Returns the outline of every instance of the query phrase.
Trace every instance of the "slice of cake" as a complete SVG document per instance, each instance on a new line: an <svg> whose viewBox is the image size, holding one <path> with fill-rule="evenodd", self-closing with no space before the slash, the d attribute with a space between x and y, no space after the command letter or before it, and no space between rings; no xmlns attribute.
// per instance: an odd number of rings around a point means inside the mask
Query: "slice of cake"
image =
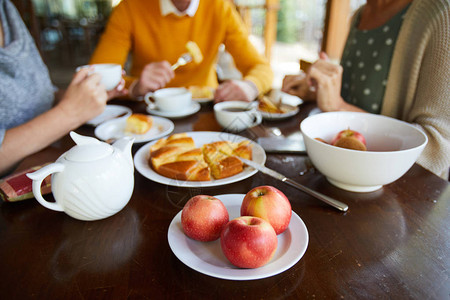
<svg viewBox="0 0 450 300"><path fill-rule="evenodd" d="M153 121L152 117L148 115L142 114L133 114L128 117L126 121L125 132L127 132L135 134L143 134L147 132L152 127Z"/></svg>
<svg viewBox="0 0 450 300"><path fill-rule="evenodd" d="M239 173L243 171L243 163L239 159L234 156L230 156L218 150L214 145L210 144L203 145L203 151L204 157L210 168L212 176L216 179L220 179L232 176Z"/></svg>

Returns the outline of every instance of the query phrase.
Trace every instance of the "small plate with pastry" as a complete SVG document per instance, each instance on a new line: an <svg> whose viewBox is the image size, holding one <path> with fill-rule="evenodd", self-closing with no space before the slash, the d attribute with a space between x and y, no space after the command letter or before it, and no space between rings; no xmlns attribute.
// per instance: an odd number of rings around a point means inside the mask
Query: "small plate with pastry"
<svg viewBox="0 0 450 300"><path fill-rule="evenodd" d="M249 159L261 164L265 163L266 155L262 147L252 141L241 136L223 132L200 132L179 133L148 143L140 148L135 154L134 159L136 170L145 177L153 181L163 184L182 187L200 187L219 186L240 181L253 175L258 171L243 164L238 157Z"/></svg>
<svg viewBox="0 0 450 300"><path fill-rule="evenodd" d="M189 86L188 89L192 94L192 100L199 103L206 103L211 102L214 98L214 88L207 86Z"/></svg>
<svg viewBox="0 0 450 300"><path fill-rule="evenodd" d="M95 126L97 126L104 122L117 118L125 118L131 115L133 111L129 108L124 106L118 105L106 105L105 109L101 114L85 123L88 125Z"/></svg>
<svg viewBox="0 0 450 300"><path fill-rule="evenodd" d="M172 121L165 118L157 117L144 114L131 114L129 117L110 120L103 123L95 129L95 136L103 141L114 140L126 136L134 137L135 139L134 143L139 143L148 142L152 140L160 138L171 133L174 128L174 124Z"/></svg>
<svg viewBox="0 0 450 300"><path fill-rule="evenodd" d="M295 115L299 112L299 108L296 106L291 106L293 105L283 103L281 96L275 103L275 101L266 96L262 96L258 101L258 108L264 120L280 120L285 119L291 117Z"/></svg>

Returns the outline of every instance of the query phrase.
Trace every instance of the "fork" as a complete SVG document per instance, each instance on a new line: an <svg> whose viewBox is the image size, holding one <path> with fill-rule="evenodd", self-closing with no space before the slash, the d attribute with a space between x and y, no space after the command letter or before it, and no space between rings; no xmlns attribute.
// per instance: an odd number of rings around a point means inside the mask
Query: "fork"
<svg viewBox="0 0 450 300"><path fill-rule="evenodd" d="M193 58L191 54L189 53L184 53L184 54L180 56L176 63L171 66L172 70L176 70L179 67L185 65L193 60Z"/></svg>

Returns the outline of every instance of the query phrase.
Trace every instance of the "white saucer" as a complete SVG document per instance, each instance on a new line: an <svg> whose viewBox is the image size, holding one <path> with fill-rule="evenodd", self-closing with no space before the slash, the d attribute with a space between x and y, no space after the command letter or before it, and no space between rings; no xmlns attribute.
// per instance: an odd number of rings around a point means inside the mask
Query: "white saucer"
<svg viewBox="0 0 450 300"><path fill-rule="evenodd" d="M291 106L291 110L288 111L284 113L270 113L260 110L258 110L261 114L264 120L281 120L289 118L296 115L299 111L299 107L295 106Z"/></svg>
<svg viewBox="0 0 450 300"><path fill-rule="evenodd" d="M192 101L194 101L198 103L203 104L211 102L215 99L211 98L192 98Z"/></svg>
<svg viewBox="0 0 450 300"><path fill-rule="evenodd" d="M158 110L158 109L147 106L147 112L151 114L168 118L180 118L189 116L199 111L201 107L201 105L197 102L192 101L191 105L186 109L181 111L170 112L162 111Z"/></svg>
<svg viewBox="0 0 450 300"><path fill-rule="evenodd" d="M111 139L119 139L125 136L135 137L134 143L141 143L148 142L153 140L158 139L169 134L173 131L174 127L174 123L170 120L164 118L158 117L153 117L153 124L150 130L143 134L134 134L125 132L126 118L119 118L107 121L103 123L96 128L94 133L96 137L104 141Z"/></svg>
<svg viewBox="0 0 450 300"><path fill-rule="evenodd" d="M101 114L87 122L85 123L92 126L97 126L100 124L112 119L116 118L122 114L126 114L119 118L123 118L125 119L129 116L131 115L132 111L130 108L124 106L118 105L106 105L105 109Z"/></svg>

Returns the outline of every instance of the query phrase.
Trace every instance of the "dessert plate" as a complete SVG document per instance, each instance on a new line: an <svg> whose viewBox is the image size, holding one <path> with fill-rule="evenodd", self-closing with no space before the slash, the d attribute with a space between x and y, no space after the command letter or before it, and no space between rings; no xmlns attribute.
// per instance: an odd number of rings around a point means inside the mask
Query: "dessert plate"
<svg viewBox="0 0 450 300"><path fill-rule="evenodd" d="M288 94L278 89L272 89L270 93L267 96L272 103L279 103L280 97L283 105L286 107L286 112L282 113L269 113L258 109L262 116L264 120L282 120L291 117L295 115L300 111L298 105L302 104L303 100L299 97Z"/></svg>
<svg viewBox="0 0 450 300"><path fill-rule="evenodd" d="M149 149L157 141L152 141L142 146L136 153L134 157L134 162L136 170L145 177L153 181L166 185L182 187L204 187L219 186L240 181L245 179L257 173L257 170L246 166L242 172L233 176L221 179L206 181L190 181L178 180L162 176L154 171L148 164L149 154ZM240 142L247 139L241 136L223 132L187 132L188 136L192 137L197 147L216 141L227 140L233 142ZM265 152L261 146L251 140L252 150L252 160L260 164L265 164L266 156Z"/></svg>
<svg viewBox="0 0 450 300"><path fill-rule="evenodd" d="M227 259L222 252L219 240L211 242L200 242L189 238L184 234L181 223L181 210L173 219L168 230L168 240L170 248L180 261L189 267L201 273L214 277L232 280L251 280L264 278L276 275L288 269L297 263L304 254L307 248L309 237L307 229L301 218L293 211L289 226L286 231L277 236L278 240L278 246L273 258L269 263L259 268L251 269L241 269L231 264ZM240 216L240 207L245 194L225 194L216 196L215 197L221 200L228 210L230 220Z"/></svg>
<svg viewBox="0 0 450 300"><path fill-rule="evenodd" d="M101 114L87 122L85 123L92 126L97 126L104 122L119 117L117 116L122 116L119 118L126 118L132 114L132 110L129 108L124 106L116 105L106 105L105 109Z"/></svg>
<svg viewBox="0 0 450 300"><path fill-rule="evenodd" d="M155 108L148 106L147 107L147 112L153 115L155 115L168 118L172 118L172 119L176 118L180 118L189 116L199 111L201 107L200 103L198 103L194 101L192 101L191 105L186 109L185 110L172 112L161 111Z"/></svg>
<svg viewBox="0 0 450 300"><path fill-rule="evenodd" d="M213 101L215 89L211 87L193 86L191 86L187 88L191 91L192 95L192 100L194 101L202 104L207 103Z"/></svg>
<svg viewBox="0 0 450 300"><path fill-rule="evenodd" d="M139 143L148 142L152 140L160 138L171 133L174 129L174 123L170 120L160 117L152 116L153 120L152 126L150 130L143 134L136 134L125 132L126 118L120 118L107 121L96 127L94 133L96 137L104 141L112 139L118 139L127 136L134 137L135 139L134 143Z"/></svg>
<svg viewBox="0 0 450 300"><path fill-rule="evenodd" d="M272 89L268 95L268 96L271 100L274 103L278 103L279 98L281 97L282 99L282 103L287 104L293 106L297 106L303 103L304 101L300 97L289 94L281 91L282 90L276 89Z"/></svg>
<svg viewBox="0 0 450 300"><path fill-rule="evenodd" d="M295 106L289 106L290 110L284 113L270 113L260 110L258 110L261 114L264 120L274 120L272 121L278 120L282 120L296 115L299 111L299 107Z"/></svg>
<svg viewBox="0 0 450 300"><path fill-rule="evenodd" d="M203 104L208 103L214 100L213 98L192 98L192 100L198 103Z"/></svg>

